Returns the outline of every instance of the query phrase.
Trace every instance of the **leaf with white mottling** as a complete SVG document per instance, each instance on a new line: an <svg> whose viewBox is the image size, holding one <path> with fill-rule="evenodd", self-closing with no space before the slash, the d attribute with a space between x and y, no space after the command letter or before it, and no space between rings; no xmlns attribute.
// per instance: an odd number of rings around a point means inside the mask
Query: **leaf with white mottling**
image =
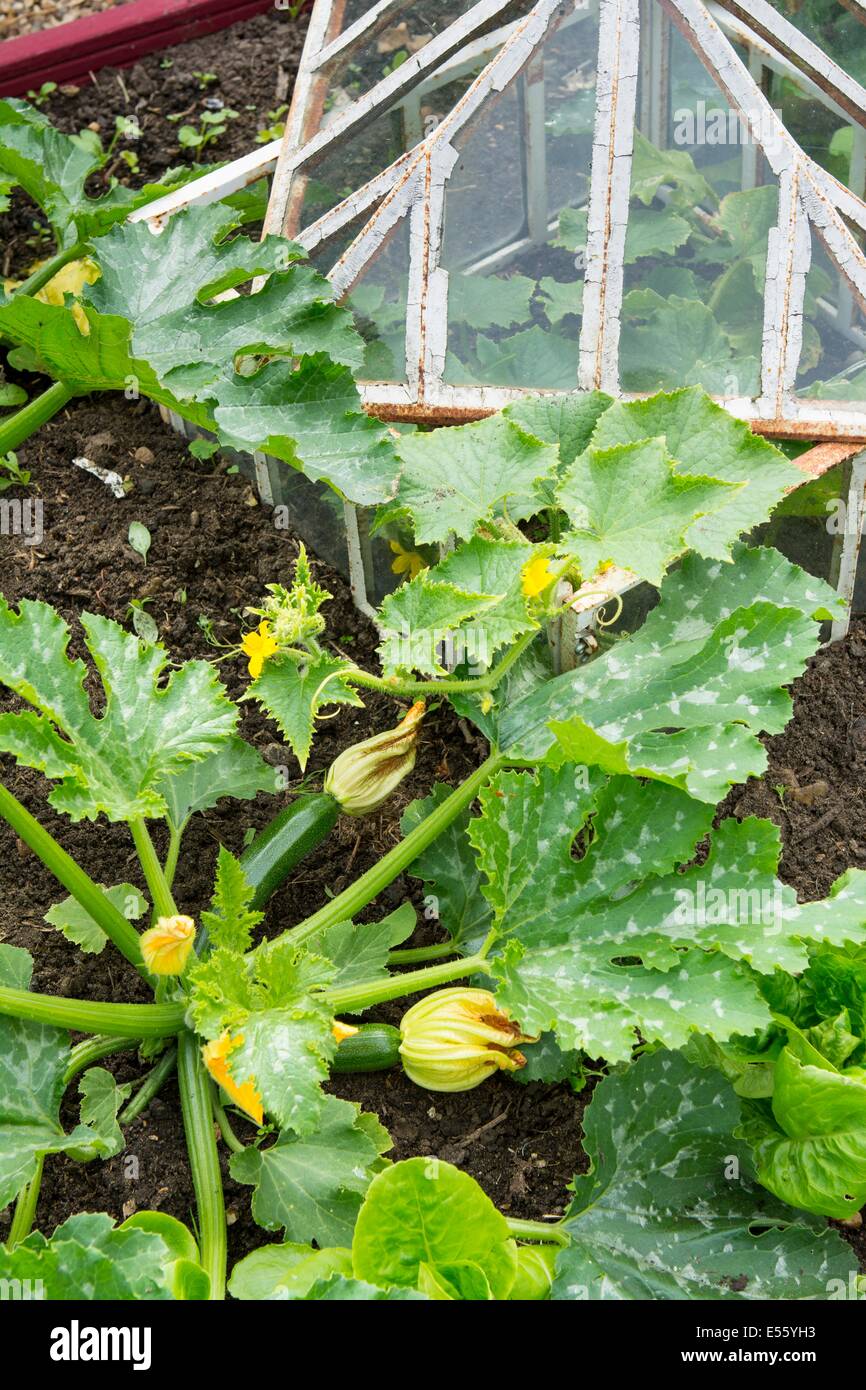
<svg viewBox="0 0 866 1390"><path fill-rule="evenodd" d="M37 767L58 784L49 795L50 804L75 820L96 819L101 812L114 821L166 816L167 806L158 786L164 779L217 749L231 737L239 715L207 662L187 662L163 681L169 658L163 645L146 645L112 621L86 612L81 618L87 646L99 673L107 700L103 714L95 719L84 686L86 666L66 655L71 632L63 619L46 603L22 600L18 614L0 597L0 680L39 712L0 715L0 752L11 752L23 764Z"/></svg>
<svg viewBox="0 0 866 1390"><path fill-rule="evenodd" d="M731 1135L739 1119L740 1104L725 1080L666 1052L641 1058L624 1072L602 1080L584 1116L585 1147L593 1164L591 1171L574 1179L574 1197L564 1224L572 1243L558 1255L553 1300L730 1300L827 1299L831 1278L844 1287L856 1272L856 1259L839 1236L816 1221L792 1222L792 1213L752 1183L745 1160L731 1177L731 1155L738 1152Z"/></svg>

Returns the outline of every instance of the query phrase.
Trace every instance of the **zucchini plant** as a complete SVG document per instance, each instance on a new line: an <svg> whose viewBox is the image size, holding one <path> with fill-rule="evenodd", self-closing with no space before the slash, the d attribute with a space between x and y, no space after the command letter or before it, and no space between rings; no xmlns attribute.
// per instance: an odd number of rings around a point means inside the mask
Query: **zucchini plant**
<svg viewBox="0 0 866 1390"><path fill-rule="evenodd" d="M329 647L322 590L303 551L291 582L269 586L235 650L249 662L250 689L305 763L321 710L379 689L412 706L400 727L341 755L307 812L293 810L241 859L219 849L211 907L197 916L173 892L188 818L223 795L254 796L266 773L236 731L238 712L209 663L187 662L169 673L166 653L97 615L83 615L84 640L105 695L98 718L85 692L86 664L68 657L69 626L45 603L0 604L0 679L27 707L0 717L0 750L47 776L51 807L75 821L105 819L132 838L148 892L96 885L5 787L0 814L71 895L50 919L86 949L116 948L154 988L149 1005L72 1000L31 992L27 953L0 946L0 1029L4 1030L2 1200L17 1202L0 1274L38 1277L59 1297L101 1261L112 1297L223 1297L227 1242L214 1115L236 1179L251 1187L254 1219L282 1239L239 1262L229 1285L236 1298L406 1299L822 1297L854 1271L853 1255L823 1222L861 1194L851 1175L866 1138L848 1098L862 1091L858 1015L849 998L866 946L866 873L850 871L823 902L800 904L778 878L779 830L769 821L713 820L726 789L767 766L759 733L781 731L791 714L790 684L819 645L821 623L840 612L836 593L771 550L740 542L799 478L785 458L693 388L626 405L599 395L530 400L480 424L399 439L400 481L380 520L408 518L420 544L454 538L446 557L422 569L381 605L382 673L367 672ZM402 1064L418 1085L444 1091L482 1084L496 1070L543 1081L569 1076L585 1054L608 1065L585 1121L591 1172L577 1179L566 1217L554 1225L503 1217L468 1176L433 1158L388 1164L389 1137L377 1119L322 1089L332 1071ZM379 803L412 762L422 703L445 699L480 728L491 752L458 788L439 787L404 811L402 839L354 882L297 926L259 936L266 893L334 819L334 797L355 814ZM124 1125L176 1064L197 1210L197 1239L148 1215L131 1231L102 1217L74 1217L51 1236L32 1231L45 1156L117 1153ZM659 597L645 621L574 670L553 677L539 635L584 580L603 594L610 564L626 566ZM423 882L446 939L405 948L416 921L410 905L361 926L356 919L404 870ZM146 1049L154 1069L130 1102L98 1060L135 1044ZM820 1096L833 1085L846 1104L792 1134L792 1076ZM363 1022L373 1005L440 989L407 1012L398 1034ZM833 1001L816 1005L816 958L855 962ZM82 1121L69 1133L59 1124L60 1095L80 1075ZM157 856L150 822L166 822L169 848ZM225 1106L255 1126L244 1143ZM463 670L442 647L459 638ZM760 1076L763 1090L744 1094L742 1078ZM834 1161L840 1130L852 1163ZM143 1252L132 1277L124 1251ZM68 1029L90 1035L70 1048Z"/></svg>

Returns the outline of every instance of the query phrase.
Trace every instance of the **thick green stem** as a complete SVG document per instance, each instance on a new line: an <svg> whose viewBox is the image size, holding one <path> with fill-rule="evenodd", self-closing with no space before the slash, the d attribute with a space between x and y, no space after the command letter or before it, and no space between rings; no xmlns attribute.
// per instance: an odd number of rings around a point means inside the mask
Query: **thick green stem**
<svg viewBox="0 0 866 1390"><path fill-rule="evenodd" d="M537 635L537 630L533 629L516 641L503 659L484 676L461 679L444 678L430 681L376 676L356 668L349 668L340 674L353 684L395 695L432 698L441 693L448 695L456 694L486 693L494 690Z"/></svg>
<svg viewBox="0 0 866 1390"><path fill-rule="evenodd" d="M171 1046L163 1053L154 1067L148 1072L138 1090L119 1115L118 1122L121 1126L130 1124L145 1110L174 1070L177 1062L177 1047Z"/></svg>
<svg viewBox="0 0 866 1390"><path fill-rule="evenodd" d="M392 950L388 956L388 964L393 967L405 966L432 960L439 960L454 956L458 953L458 949L453 942L442 942L420 947Z"/></svg>
<svg viewBox="0 0 866 1390"><path fill-rule="evenodd" d="M34 296L47 284L68 264L87 255L90 249L89 243L80 241L65 250L59 252L48 260L11 292L11 297Z"/></svg>
<svg viewBox="0 0 866 1390"><path fill-rule="evenodd" d="M495 752L463 783L457 788L397 845L356 881L317 912L286 933L293 941L301 943L336 923L351 919L372 901L420 855L473 801L482 787L507 762Z"/></svg>
<svg viewBox="0 0 866 1390"><path fill-rule="evenodd" d="M18 1195L6 1247L11 1249L29 1235L33 1225L41 1185L45 1155L40 1153L37 1157L37 1164L33 1179Z"/></svg>
<svg viewBox="0 0 866 1390"><path fill-rule="evenodd" d="M97 1035L78 1044L70 1050L69 1060L64 1077L64 1086L69 1086L77 1075L106 1056L135 1049L140 1042L141 1038L119 1038L115 1036L101 1036Z"/></svg>
<svg viewBox="0 0 866 1390"><path fill-rule="evenodd" d="M0 785L0 814L20 838L37 856L61 884L95 921L127 959L140 970L144 971L138 933L131 924L110 901L102 890L61 847L53 837L4 786Z"/></svg>
<svg viewBox="0 0 866 1390"><path fill-rule="evenodd" d="M11 415L4 418L0 424L0 456L16 449L53 417L71 400L74 394L63 382L57 382Z"/></svg>
<svg viewBox="0 0 866 1390"><path fill-rule="evenodd" d="M323 996L336 1013L356 1013L377 1004L485 971L486 967L486 954L477 954L463 959L400 974L380 982L366 983L327 990Z"/></svg>
<svg viewBox="0 0 866 1390"><path fill-rule="evenodd" d="M513 1218L505 1218L511 1235L520 1240L550 1243L564 1247L571 1243L568 1233L560 1226L555 1224L548 1225L543 1222Z"/></svg>
<svg viewBox="0 0 866 1390"><path fill-rule="evenodd" d="M227 1238L224 1198L211 1103L211 1084L203 1063L198 1038L188 1030L180 1035L178 1050L178 1074L186 1139L196 1201L201 1262L210 1279L210 1300L221 1301L225 1298Z"/></svg>
<svg viewBox="0 0 866 1390"><path fill-rule="evenodd" d="M169 1037L178 1033L184 1025L185 1007L181 1004L116 1004L63 998L0 986L0 1014L82 1032L132 1039Z"/></svg>
<svg viewBox="0 0 866 1390"><path fill-rule="evenodd" d="M151 896L155 913L159 917L171 917L178 913L171 891L144 820L137 819L130 822L130 829Z"/></svg>

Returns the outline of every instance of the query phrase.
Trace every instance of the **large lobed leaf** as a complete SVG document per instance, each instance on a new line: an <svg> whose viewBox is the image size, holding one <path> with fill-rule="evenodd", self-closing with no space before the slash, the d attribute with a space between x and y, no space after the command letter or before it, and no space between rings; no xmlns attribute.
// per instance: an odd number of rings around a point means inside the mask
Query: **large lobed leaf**
<svg viewBox="0 0 866 1390"><path fill-rule="evenodd" d="M99 198L91 198L84 189L89 176L103 164L103 157L84 146L80 139L68 136L55 129L37 109L22 101L0 100L0 172L22 187L43 211L61 248L101 235L133 211L167 192L190 176L193 171L178 171L178 177L169 184L150 184L134 191L117 183Z"/></svg>
<svg viewBox="0 0 866 1390"><path fill-rule="evenodd" d="M93 614L82 615L86 644L98 671L105 694L105 710L95 718L84 685L86 666L66 655L71 632L63 619L46 603L23 600L17 613L0 597L0 680L34 707L34 712L0 715L0 751L12 753L21 764L36 768L58 783L49 796L52 805L75 820L94 819L102 812L112 821L165 816L168 808L159 787L160 781L219 748L232 735L238 716L208 662L187 662L164 680L169 657L161 644L145 644L112 621Z"/></svg>
<svg viewBox="0 0 866 1390"><path fill-rule="evenodd" d="M648 775L684 788L696 797L715 804L731 786L765 770L766 756L757 734L780 732L789 721L792 705L786 686L802 671L819 644L819 621L844 610L838 596L822 581L805 574L774 551L737 546L730 566L690 556L662 583L661 600L640 629L589 664L555 678L503 709L499 723L500 747L529 760L568 758L614 772Z"/></svg>
<svg viewBox="0 0 866 1390"><path fill-rule="evenodd" d="M306 1243L314 1240L322 1247L329 1245L344 1246L349 1244L362 1200L382 1155L392 1146L388 1134L373 1115L362 1114L358 1106L329 1095L324 1101L317 1129L302 1137L283 1130L276 1143L266 1148L249 1148L231 1158L231 1172L236 1181L254 1186L252 1210L258 1224L269 1230L283 1229L288 1241Z"/></svg>
<svg viewBox="0 0 866 1390"><path fill-rule="evenodd" d="M0 1245L0 1279L29 1281L31 1290L41 1289L41 1297L53 1301L167 1300L173 1297L170 1281L171 1253L163 1238L153 1230L115 1228L110 1217L104 1214L80 1214L73 1216L56 1229L49 1240L36 1231L11 1250Z"/></svg>
<svg viewBox="0 0 866 1390"><path fill-rule="evenodd" d="M676 1054L662 1052L642 1058L623 1072L602 1080L584 1117L585 1147L593 1163L591 1171L574 1179L574 1197L564 1224L572 1243L558 1255L553 1299L630 1300L826 1299L833 1279L844 1287L856 1269L856 1259L836 1233L807 1218L792 1224L790 1211L754 1185L745 1157L739 1153L731 1135L739 1120L739 1102L722 1077L692 1065Z"/></svg>
<svg viewBox="0 0 866 1390"><path fill-rule="evenodd" d="M481 793L482 816L470 822L469 833L487 880L483 891L494 912L494 927L506 944L488 963L500 996L527 1033L555 1032L561 1046L618 1061L627 1059L638 1036L671 1047L684 1046L694 1031L722 1040L767 1026L771 1016L752 971L772 976L779 967L795 974L807 966L809 942L866 944L866 872L849 873L825 902L802 905L776 875L781 846L777 827L767 820L725 821L710 836L709 852L686 868L712 824L713 808L673 788L564 765L558 769L542 768L536 774L502 773ZM579 835L580 858L573 858L573 844Z"/></svg>
<svg viewBox="0 0 866 1390"><path fill-rule="evenodd" d="M81 1122L66 1134L60 1122L60 1106L65 1088L64 1076L69 1060L70 1037L66 1030L0 1015L0 1210L7 1206L34 1177L40 1155L81 1150L91 1156L109 1153L116 1138L111 1101L117 1098L112 1077L111 1087L104 1085L104 1078L93 1074L103 1069L91 1069L82 1080L84 1099ZM0 984L19 989L29 988L33 960L25 950L0 944Z"/></svg>

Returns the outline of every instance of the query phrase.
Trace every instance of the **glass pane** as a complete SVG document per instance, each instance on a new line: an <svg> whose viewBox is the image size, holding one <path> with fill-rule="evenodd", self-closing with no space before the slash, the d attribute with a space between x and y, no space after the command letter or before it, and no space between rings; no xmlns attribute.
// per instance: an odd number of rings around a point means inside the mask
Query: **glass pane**
<svg viewBox="0 0 866 1390"><path fill-rule="evenodd" d="M472 9L474 0L418 0L418 3L403 6L388 25L376 34L362 40L356 48L336 65L330 74L326 113L341 109L349 102L366 93L446 29L449 25ZM497 29L528 9L526 1L516 0L498 23Z"/></svg>
<svg viewBox="0 0 866 1390"><path fill-rule="evenodd" d="M374 260L368 267L345 302L355 312L356 324L367 345L364 364L359 376L365 381L404 382L406 378L405 365L405 339L407 294L409 263L409 226L407 218L402 218Z"/></svg>
<svg viewBox="0 0 866 1390"><path fill-rule="evenodd" d="M820 46L836 63L862 84L866 85L866 23L837 0L769 0L774 8L805 35Z"/></svg>
<svg viewBox="0 0 866 1390"><path fill-rule="evenodd" d="M777 219L778 191L758 145L711 75L676 29L670 39L670 88L665 101L663 64L655 72L646 52L642 63L638 111L655 113L656 141L646 131L636 130L625 263L621 345L621 383L624 390L646 392L698 384L715 396L757 396L759 389L768 231ZM642 26L641 44L650 43L650 27Z"/></svg>
<svg viewBox="0 0 866 1390"><path fill-rule="evenodd" d="M460 143L460 158L447 188L443 264L450 274L448 354L445 376L448 383L574 389L577 382L578 341L582 312L583 264L568 240L571 221L585 204L589 180L598 42L598 4L596 0L566 18L535 54L519 78L493 105L488 105Z"/></svg>

